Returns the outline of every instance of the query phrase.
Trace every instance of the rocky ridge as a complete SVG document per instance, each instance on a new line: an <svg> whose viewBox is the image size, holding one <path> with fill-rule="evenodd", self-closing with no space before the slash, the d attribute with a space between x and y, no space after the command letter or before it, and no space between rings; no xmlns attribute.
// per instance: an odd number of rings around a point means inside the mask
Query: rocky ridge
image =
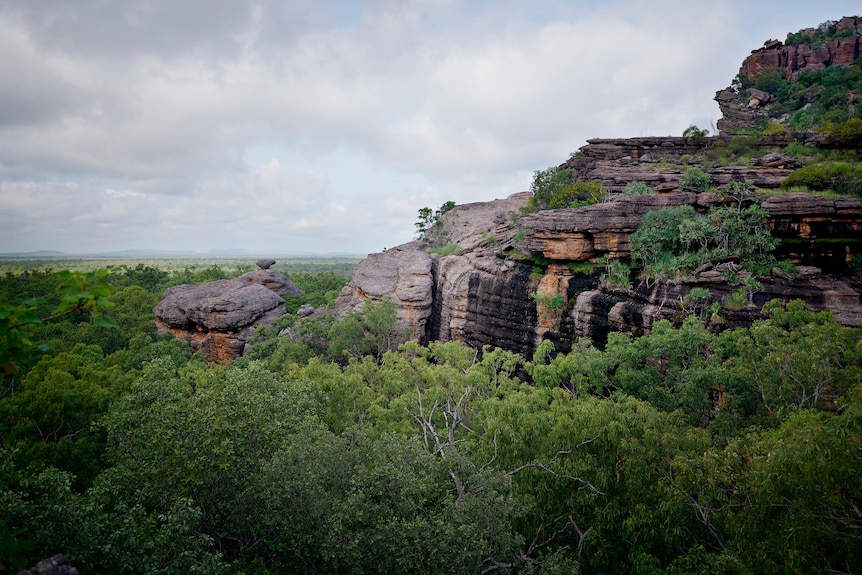
<svg viewBox="0 0 862 575"><path fill-rule="evenodd" d="M427 254L427 245L414 241L359 263L352 282L343 290L338 307L343 312L356 309L365 301L388 297L400 305L399 322L410 336L422 340L461 341L476 347L495 346L529 355L543 339L554 339L563 350L581 336L601 345L611 330L643 334L660 318L678 322L693 312L704 313L712 302L721 302L738 289L747 272L730 262L722 268L705 268L690 276L662 282L639 280L627 291L600 286L595 263L599 257L628 258L628 238L639 226L645 212L688 204L702 211L719 201L715 194L677 191L624 198L580 208L551 210L520 216L516 208L526 205L529 196L520 193L503 200L457 206L447 215L445 227L463 235L461 255ZM771 214L767 224L779 236L803 242L795 246L799 264L819 264L837 272L846 271L846 260L862 237L862 202L848 198L831 200L803 193L769 198L762 205ZM815 265L801 265L794 275L775 269L772 276L760 279L761 286L740 309L723 311L721 329L748 324L760 316L759 308L772 299L802 299L811 310L830 310L839 322L852 326L862 325L862 283L844 273L827 273ZM695 288L707 288L711 295L694 309L684 297ZM544 303L559 295L565 304L558 310ZM393 275L384 270L407 268L417 273ZM820 232L828 232L827 248L819 247ZM385 293L374 286L386 283ZM847 243L833 241L843 236Z"/></svg>
<svg viewBox="0 0 862 575"><path fill-rule="evenodd" d="M642 181L658 192L669 192L678 189L686 167L695 166L709 174L715 185L725 185L732 181L744 181L762 189L775 189L801 164L793 158L777 154L767 157L766 152L749 164L711 167L706 164L704 155L708 148L719 141L725 145L733 139L725 136L714 136L698 141L682 137L646 137L626 139L592 139L573 156L558 168L573 170L575 181L591 181L598 182L611 193L621 192L630 181ZM796 141L812 144L814 136L781 134L763 138L750 144L753 151L774 149Z"/></svg>

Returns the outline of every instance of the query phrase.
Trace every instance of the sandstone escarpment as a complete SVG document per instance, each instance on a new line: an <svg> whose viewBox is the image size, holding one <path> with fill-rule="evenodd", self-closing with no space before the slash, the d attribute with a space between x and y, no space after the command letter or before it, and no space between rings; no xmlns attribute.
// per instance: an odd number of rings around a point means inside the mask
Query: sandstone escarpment
<svg viewBox="0 0 862 575"><path fill-rule="evenodd" d="M340 309L353 309L366 299L391 298L400 305L399 319L407 333L424 340L459 340L481 349L485 343L529 355L543 339L552 339L562 351L583 336L601 345L611 330L642 335L662 318L677 323L695 313L715 331L745 325L763 316L760 310L767 301L801 299L810 310L829 310L842 325L862 326L862 286L850 269L855 257L862 257L862 203L850 197L827 198L810 194L783 194L777 191L793 172L812 160L818 147L855 145L852 138L832 143L820 131L804 132L781 124L764 134L764 125L780 119L768 116L777 96L753 87L740 94L741 82L716 94L724 116L717 125L723 134L712 136L592 139L557 169L572 169L574 182L600 183L604 202L584 207L542 211L525 215L518 209L528 203L530 194L517 194L504 200L457 206L445 215L439 237L459 247L452 255L425 253L430 246L413 243L368 258L340 299ZM629 239L650 211L689 205L703 215L723 201L718 193L680 188L687 168L703 170L718 191L735 182L755 190L767 215L765 226L781 243L774 255L799 267L795 273L776 267L768 276L755 278L732 258L705 264L688 276L659 280L642 277L633 269L626 289L600 280L606 261L630 259ZM845 18L830 28L805 30L788 38L787 45L772 40L745 60L739 74L748 80L774 69L784 79L793 82L802 71L853 64L860 56L862 25L859 18ZM645 182L655 193L621 198L620 193L633 181ZM726 132L746 127L736 138Z"/></svg>
<svg viewBox="0 0 862 575"><path fill-rule="evenodd" d="M356 266L352 281L343 288L339 301L338 310L342 315L351 312L359 312L364 309L366 301L377 302L387 299L397 303L396 331L402 335L402 339L416 339L422 342L426 342L426 325L431 314L433 299L432 257L424 251L425 246L420 242L414 241L381 253L371 254Z"/></svg>
<svg viewBox="0 0 862 575"><path fill-rule="evenodd" d="M738 308L721 307L720 314L711 319L709 309L712 304L721 304L741 289L738 281L730 282L724 272L711 271L669 281L653 282L642 280L630 290L595 289L579 293L571 311L571 338L585 337L599 344L605 341L610 331L626 332L638 336L648 333L655 323L663 319L679 325L687 315L700 315L711 329L721 330L750 325L754 320L762 318L761 309L767 302L776 299L782 301L801 300L810 311L829 311L838 322L847 326L862 326L862 283L853 278L822 274L819 268L802 266L796 274L787 274L775 269L774 275L757 279L758 286ZM709 289L710 296L692 303L685 297L697 288ZM748 277L739 267L740 278Z"/></svg>
<svg viewBox="0 0 862 575"><path fill-rule="evenodd" d="M247 339L259 325L267 325L287 311L283 296L295 296L303 294L289 278L274 270L260 269L229 280L220 280L196 286L187 284L171 287L164 292L162 300L154 309L157 326L160 332L170 331L179 338L189 342L194 349L202 352L214 361L224 362L242 355Z"/></svg>
<svg viewBox="0 0 862 575"><path fill-rule="evenodd" d="M459 255L426 254L418 241L371 257L359 266L353 280L341 295L339 308L361 305L362 300L388 297L400 303L399 323L421 340L461 341L478 348L488 344L529 355L543 339L554 339L562 350L582 336L601 345L611 330L643 334L660 318L678 322L691 313L705 314L712 303L720 303L738 291L748 272L730 261L716 268L706 266L693 276L666 281L640 280L628 291L600 286L598 257L626 259L629 255L628 238L639 226L646 212L689 204L702 212L719 200L714 193L677 192L628 197L576 209L549 210L522 216L514 208L527 203L523 193L504 200L458 206L447 215L445 225L458 235L463 247ZM828 199L807 194L789 194L768 199L762 204L770 215L767 224L779 237L799 242L786 251L798 254L797 264L817 264L844 275L825 274L821 268L803 266L795 275L776 270L772 276L760 278L738 309L725 309L718 330L746 324L762 316L759 309L770 299L802 299L810 310L829 310L844 325L862 325L862 284L846 275L848 258L856 254L862 235L862 203L850 198ZM696 288L708 288L710 296L692 303L685 296ZM421 261L421 274L405 274L404 270L416 270ZM830 246L831 254L821 253L820 245ZM404 299L405 292L418 294Z"/></svg>
<svg viewBox="0 0 862 575"><path fill-rule="evenodd" d="M784 77L792 80L804 69L823 70L832 65L852 65L862 54L862 17L844 17L835 24L836 36L846 34L848 36L824 42L816 42L818 29L810 28L802 30L794 36L804 41L787 45L777 40L768 40L763 47L755 50L744 61L740 69L740 75L751 78L771 68L783 69Z"/></svg>

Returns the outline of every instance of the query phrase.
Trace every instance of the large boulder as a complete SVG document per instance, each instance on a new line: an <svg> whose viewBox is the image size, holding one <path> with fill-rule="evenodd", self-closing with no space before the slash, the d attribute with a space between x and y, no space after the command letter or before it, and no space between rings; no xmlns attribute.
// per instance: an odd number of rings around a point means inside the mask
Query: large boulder
<svg viewBox="0 0 862 575"><path fill-rule="evenodd" d="M431 257L424 251L422 242L415 241L383 252L370 255L356 266L352 280L342 291L337 304L337 310L342 315L352 312L360 312L364 309L366 301L377 303L387 299L397 303L396 331L403 336L399 339L415 339L425 341L425 329L427 320L431 313L433 280L432 275Z"/></svg>
<svg viewBox="0 0 862 575"><path fill-rule="evenodd" d="M78 575L78 570L70 564L67 558L62 554L57 554L52 557L39 562L36 566L29 570L19 572L18 575Z"/></svg>
<svg viewBox="0 0 862 575"><path fill-rule="evenodd" d="M303 294L289 278L274 270L262 269L227 280L220 280L196 286L187 284L172 287L165 291L160 302L154 309L157 326L160 332L171 331L179 338L189 342L193 348L202 352L214 361L223 362L240 356L244 351L246 340L257 326L268 324L286 312L284 296L295 296Z"/></svg>

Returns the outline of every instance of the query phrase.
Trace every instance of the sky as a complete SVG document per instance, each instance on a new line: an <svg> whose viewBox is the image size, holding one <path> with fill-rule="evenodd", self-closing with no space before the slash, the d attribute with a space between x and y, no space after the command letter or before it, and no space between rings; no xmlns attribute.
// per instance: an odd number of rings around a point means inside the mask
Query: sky
<svg viewBox="0 0 862 575"><path fill-rule="evenodd" d="M256 254L295 252L368 254L412 240L419 208L491 200L528 190L534 171L560 164L591 138L679 135L691 124L707 128L720 117L714 93L730 84L744 58L768 39L862 12L859 1L799 0L765 3L742 0L569 0L315 0L0 0L0 253L57 250L68 253L150 250L209 252L242 248Z"/></svg>

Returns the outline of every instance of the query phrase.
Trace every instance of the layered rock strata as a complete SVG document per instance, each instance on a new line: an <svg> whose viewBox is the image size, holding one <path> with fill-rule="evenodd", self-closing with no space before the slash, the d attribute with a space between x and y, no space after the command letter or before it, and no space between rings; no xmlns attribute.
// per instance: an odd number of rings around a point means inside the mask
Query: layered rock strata
<svg viewBox="0 0 862 575"><path fill-rule="evenodd" d="M446 217L446 227L458 236L462 246L461 255L426 254L418 241L371 257L361 264L339 301L340 309L354 309L368 298L390 297L401 304L399 319L407 334L422 340L461 341L478 348L489 344L530 356L542 339L554 339L562 350L581 336L601 345L611 330L643 334L660 318L678 322L691 313L705 314L711 303L720 303L738 291L747 273L730 262L716 268L706 266L691 277L661 282L641 281L628 291L599 286L597 257L626 258L630 255L628 240L648 211L688 204L703 212L720 200L712 193L675 192L630 197L576 209L549 210L521 216L516 208L527 204L527 196L520 194L504 200L455 207ZM713 324L715 330L749 324L760 316L761 305L772 299L802 299L812 311L829 310L843 325L862 325L862 284L846 276L848 259L857 253L862 234L862 204L850 197L832 200L806 194L791 194L767 199L762 205L770 215L767 224L784 241L795 240L788 252L796 253L796 263L817 265L845 275L825 274L820 267L803 266L797 275L776 270L772 276L758 279L760 287L751 291L739 309L722 310L722 324ZM710 296L693 304L685 297L693 288L708 288ZM829 245L832 253L827 255L820 247ZM559 306L548 304L556 295ZM420 268L421 273L403 273Z"/></svg>
<svg viewBox="0 0 862 575"><path fill-rule="evenodd" d="M740 69L740 75L752 78L768 70L777 68L782 70L785 78L792 80L796 78L800 72L807 69L819 71L833 65L851 66L862 54L862 17L844 17L835 24L837 36L848 34L849 36L826 42L802 42L788 45L776 40L769 40L760 48L753 51L743 62ZM809 28L800 31L797 36L814 40L818 29Z"/></svg>
<svg viewBox="0 0 862 575"><path fill-rule="evenodd" d="M657 192L668 192L678 189L686 168L694 165L709 175L715 185L721 186L733 181L747 182L760 189L776 189L800 164L795 159L773 153L766 153L767 149L785 146L793 141L798 141L804 144L815 144L818 140L818 134L781 134L764 138L759 142L749 144L753 151L763 150L763 156L754 158L748 165L712 167L703 164L703 155L707 148L717 142L725 144L731 142L731 137L708 137L696 143L691 139L679 137L652 137L625 139L592 139L574 156L559 166L560 169L573 169L575 181L585 182L589 181L598 182L611 193L621 192L630 181L643 181Z"/></svg>

